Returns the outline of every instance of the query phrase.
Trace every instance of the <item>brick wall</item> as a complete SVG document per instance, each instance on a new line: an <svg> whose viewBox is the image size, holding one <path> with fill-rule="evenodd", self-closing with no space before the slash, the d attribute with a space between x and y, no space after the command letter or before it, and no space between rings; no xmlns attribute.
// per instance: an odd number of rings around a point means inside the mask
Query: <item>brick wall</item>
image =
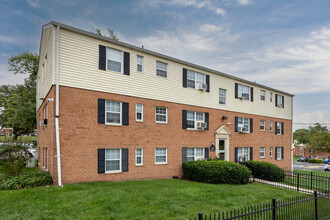
<svg viewBox="0 0 330 220"><path fill-rule="evenodd" d="M234 147L254 147L252 159L271 162L285 169L291 169L291 121L273 118L199 107L160 101L99 92L60 86L60 133L62 172L63 183L98 181L115 181L145 179L170 178L174 176L182 176L182 147L211 147L211 142L215 142L215 130L222 125L226 125L231 133L229 141L230 145L230 160L234 162ZM97 174L97 152L98 148L129 148L129 172L114 174ZM129 126L114 126L97 123L98 98L129 103ZM209 131L196 131L182 129L182 109L203 112L209 112ZM51 150L52 144L52 127L50 122L47 128L39 128L39 163L42 164L42 150L46 147ZM234 133L235 116L254 118L253 133L249 134ZM168 107L168 124L161 124L155 123L155 106ZM155 148L168 148L168 165L155 165ZM275 130L275 121L284 122L284 135L276 135L269 131L269 121L272 121ZM135 104L143 104L144 111L143 116L144 122L135 122ZM143 166L135 166L135 148L143 148ZM279 146L284 147L284 160L275 160L275 149ZM266 131L259 131L259 119L266 120ZM259 155L260 147L266 147L266 157L262 160ZM54 98L55 87L53 87L46 98ZM269 156L269 148L273 146L273 157ZM42 113L44 103L38 111L38 115ZM50 111L49 113L49 121L53 121ZM228 120L222 120L222 116L227 116ZM56 146L54 142L54 153L56 156ZM210 152L211 157L215 156L215 152ZM56 182L56 167L54 173ZM52 170L51 164L48 170ZM49 157L48 162L53 160Z"/></svg>

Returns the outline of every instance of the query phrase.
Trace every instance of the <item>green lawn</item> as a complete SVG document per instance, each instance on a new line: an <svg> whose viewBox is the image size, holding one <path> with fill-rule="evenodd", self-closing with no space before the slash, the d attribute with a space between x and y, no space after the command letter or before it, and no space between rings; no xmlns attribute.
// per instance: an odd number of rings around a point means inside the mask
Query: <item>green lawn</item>
<svg viewBox="0 0 330 220"><path fill-rule="evenodd" d="M16 191L0 191L0 219L29 219L36 218L87 219L159 219L186 219L189 217L194 217L201 211L204 213L212 213L266 202L270 202L272 198L284 199L302 195L296 192L256 183L247 185L222 185L198 183L182 180L169 180L154 180L138 181L116 182L106 182L71 184L65 185L62 189L56 186L27 189Z"/></svg>
<svg viewBox="0 0 330 220"><path fill-rule="evenodd" d="M17 138L17 142L28 143L32 142L36 142L37 138L36 136L20 136ZM13 140L13 136L0 136L0 142L11 142Z"/></svg>

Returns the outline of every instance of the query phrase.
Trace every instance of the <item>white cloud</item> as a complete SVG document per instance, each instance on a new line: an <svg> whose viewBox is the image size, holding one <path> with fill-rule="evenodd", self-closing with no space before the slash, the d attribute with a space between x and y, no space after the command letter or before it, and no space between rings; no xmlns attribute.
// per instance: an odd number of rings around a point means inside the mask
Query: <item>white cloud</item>
<svg viewBox="0 0 330 220"><path fill-rule="evenodd" d="M248 5L254 3L250 0L237 0L237 3L241 5Z"/></svg>
<svg viewBox="0 0 330 220"><path fill-rule="evenodd" d="M28 4L32 7L34 8L38 8L39 6L39 0L27 0Z"/></svg>
<svg viewBox="0 0 330 220"><path fill-rule="evenodd" d="M330 119L326 117L327 114L330 115L330 111L326 112L327 111L313 111L315 112L311 112L303 113L295 117L294 116L293 123L298 123L293 125L294 129L292 130L296 130L302 128L308 128L308 126L312 125L317 122L320 123L330 123ZM322 125L325 126L325 124Z"/></svg>
<svg viewBox="0 0 330 220"><path fill-rule="evenodd" d="M0 36L0 42L9 43L13 44L13 42L14 44L16 40L12 37L1 35Z"/></svg>
<svg viewBox="0 0 330 220"><path fill-rule="evenodd" d="M7 70L8 66L7 64L0 64L0 81L2 85L5 84L12 84L10 85L23 84L24 82L24 80L27 76L28 75L20 74L15 75L11 72L10 72Z"/></svg>

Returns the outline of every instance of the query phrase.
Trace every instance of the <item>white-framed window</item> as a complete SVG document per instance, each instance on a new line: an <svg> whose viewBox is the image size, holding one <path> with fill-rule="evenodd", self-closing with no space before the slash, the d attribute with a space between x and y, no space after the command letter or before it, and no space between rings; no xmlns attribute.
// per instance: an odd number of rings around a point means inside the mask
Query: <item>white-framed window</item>
<svg viewBox="0 0 330 220"><path fill-rule="evenodd" d="M142 122L143 120L143 105L141 104L136 104L136 121L138 121Z"/></svg>
<svg viewBox="0 0 330 220"><path fill-rule="evenodd" d="M105 103L105 120L106 124L108 124L121 125L122 121L121 120L122 110L121 112L122 107L121 102L113 101L106 100Z"/></svg>
<svg viewBox="0 0 330 220"><path fill-rule="evenodd" d="M245 100L249 100L250 98L250 87L244 85L238 84L238 96L239 98L243 98Z"/></svg>
<svg viewBox="0 0 330 220"><path fill-rule="evenodd" d="M277 160L281 160L281 148L279 147L275 149L277 149L276 152L277 150L276 154Z"/></svg>
<svg viewBox="0 0 330 220"><path fill-rule="evenodd" d="M168 121L167 108L165 107L156 107L155 112L155 121L159 123L167 123Z"/></svg>
<svg viewBox="0 0 330 220"><path fill-rule="evenodd" d="M197 126L198 122L204 122L204 113L200 112L187 111L187 129L197 129Z"/></svg>
<svg viewBox="0 0 330 220"><path fill-rule="evenodd" d="M243 127L246 132L250 132L250 119L248 118L238 117L238 128Z"/></svg>
<svg viewBox="0 0 330 220"><path fill-rule="evenodd" d="M280 122L275 122L275 127L277 135L281 135L282 134L281 127L282 127Z"/></svg>
<svg viewBox="0 0 330 220"><path fill-rule="evenodd" d="M282 99L283 101L283 96L281 95L277 95L277 106L283 108L283 104Z"/></svg>
<svg viewBox="0 0 330 220"><path fill-rule="evenodd" d="M265 158L265 147L260 147L260 158Z"/></svg>
<svg viewBox="0 0 330 220"><path fill-rule="evenodd" d="M270 147L270 157L272 157L272 155L273 147Z"/></svg>
<svg viewBox="0 0 330 220"><path fill-rule="evenodd" d="M273 121L270 121L270 131L273 131Z"/></svg>
<svg viewBox="0 0 330 220"><path fill-rule="evenodd" d="M265 120L260 120L260 131L265 131L265 124L266 124Z"/></svg>
<svg viewBox="0 0 330 220"><path fill-rule="evenodd" d="M270 92L270 102L272 102L273 98L273 92Z"/></svg>
<svg viewBox="0 0 330 220"><path fill-rule="evenodd" d="M107 48L107 70L109 70L117 72L122 72L122 63L123 65L122 58L122 51L111 48Z"/></svg>
<svg viewBox="0 0 330 220"><path fill-rule="evenodd" d="M266 97L266 91L264 90L260 90L260 99L264 101L265 101Z"/></svg>
<svg viewBox="0 0 330 220"><path fill-rule="evenodd" d="M156 148L155 151L155 164L166 164L167 162L167 148Z"/></svg>
<svg viewBox="0 0 330 220"><path fill-rule="evenodd" d="M239 147L238 150L237 158L238 156L237 160L240 162L246 161L250 159L250 154L249 156L250 150L250 148L248 147Z"/></svg>
<svg viewBox="0 0 330 220"><path fill-rule="evenodd" d="M201 160L204 159L204 148L187 148L186 151L186 155L187 161Z"/></svg>
<svg viewBox="0 0 330 220"><path fill-rule="evenodd" d="M226 90L225 89L221 89L220 87L219 92L219 104L225 105L226 103Z"/></svg>
<svg viewBox="0 0 330 220"><path fill-rule="evenodd" d="M121 149L105 149L105 171L108 172L121 172L122 168L121 163Z"/></svg>
<svg viewBox="0 0 330 220"><path fill-rule="evenodd" d="M143 56L141 56L137 55L137 71L139 72L143 72Z"/></svg>
<svg viewBox="0 0 330 220"><path fill-rule="evenodd" d="M136 166L142 166L143 164L143 149L141 148L137 148L136 151Z"/></svg>
<svg viewBox="0 0 330 220"><path fill-rule="evenodd" d="M159 76L167 78L167 70L168 64L158 61L156 61L156 75Z"/></svg>
<svg viewBox="0 0 330 220"><path fill-rule="evenodd" d="M205 74L204 74L189 70L187 70L187 87L190 88L199 88L199 86L205 84L206 79L205 78Z"/></svg>

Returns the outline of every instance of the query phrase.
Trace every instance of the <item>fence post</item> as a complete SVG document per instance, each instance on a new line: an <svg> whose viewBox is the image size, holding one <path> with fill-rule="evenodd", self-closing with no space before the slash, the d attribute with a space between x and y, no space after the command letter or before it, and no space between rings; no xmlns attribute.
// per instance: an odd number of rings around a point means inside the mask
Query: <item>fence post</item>
<svg viewBox="0 0 330 220"><path fill-rule="evenodd" d="M255 175L254 168L252 168L252 170L253 176L252 174L253 178L253 182L255 182Z"/></svg>
<svg viewBox="0 0 330 220"><path fill-rule="evenodd" d="M198 214L198 220L203 220L203 214L204 213L200 212Z"/></svg>
<svg viewBox="0 0 330 220"><path fill-rule="evenodd" d="M314 191L315 203L315 219L318 220L319 219L318 214L318 200L317 196L318 198L317 191Z"/></svg>
<svg viewBox="0 0 330 220"><path fill-rule="evenodd" d="M274 197L272 200L272 220L277 220L276 204L276 200Z"/></svg>
<svg viewBox="0 0 330 220"><path fill-rule="evenodd" d="M299 172L297 175L297 190L299 193Z"/></svg>
<svg viewBox="0 0 330 220"><path fill-rule="evenodd" d="M313 173L311 171L311 190L313 190Z"/></svg>

